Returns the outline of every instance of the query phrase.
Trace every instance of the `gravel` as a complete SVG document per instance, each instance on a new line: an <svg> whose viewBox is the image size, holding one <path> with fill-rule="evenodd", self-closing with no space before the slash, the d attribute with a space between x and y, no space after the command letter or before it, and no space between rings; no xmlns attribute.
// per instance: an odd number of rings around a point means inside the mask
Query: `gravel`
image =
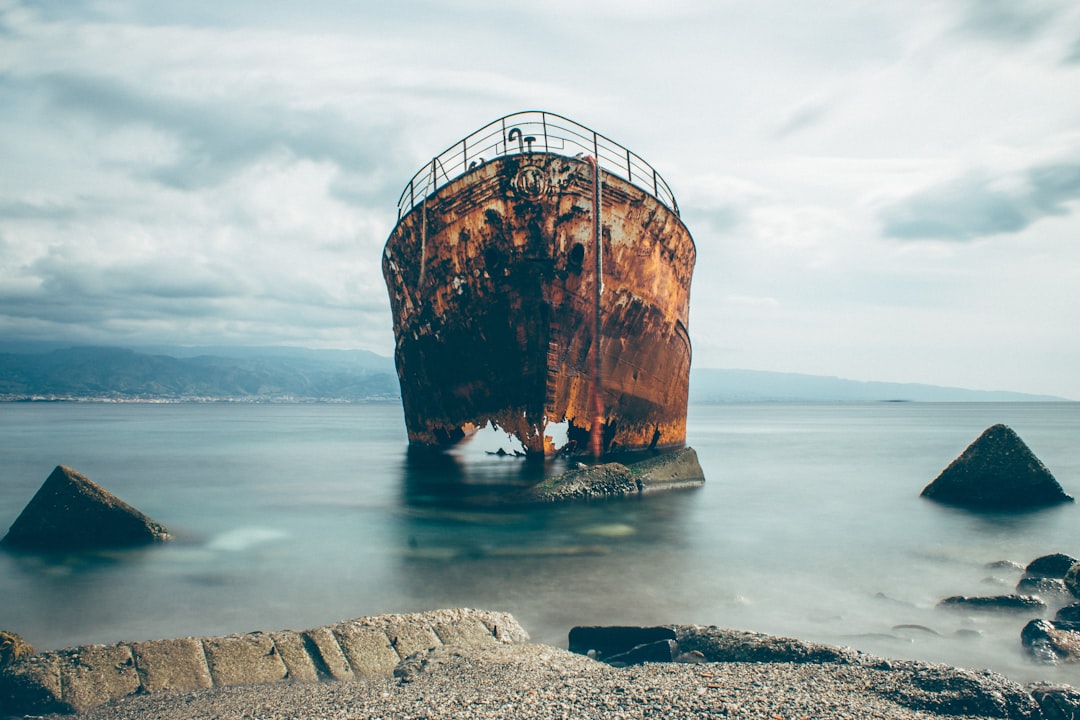
<svg viewBox="0 0 1080 720"><path fill-rule="evenodd" d="M511 644L464 648L445 646L412 656L400 664L393 679L230 687L188 693L130 697L77 716L52 716L90 720L377 720L452 720L563 718L568 720L654 718L750 718L768 720L851 720L934 718L1030 717L1027 706L1003 705L989 715L963 714L982 710L978 703L998 702L995 677L923 664L876 662L781 662L665 663L616 668L564 650L537 644ZM957 678L978 686L981 699L976 704L953 693Z"/></svg>

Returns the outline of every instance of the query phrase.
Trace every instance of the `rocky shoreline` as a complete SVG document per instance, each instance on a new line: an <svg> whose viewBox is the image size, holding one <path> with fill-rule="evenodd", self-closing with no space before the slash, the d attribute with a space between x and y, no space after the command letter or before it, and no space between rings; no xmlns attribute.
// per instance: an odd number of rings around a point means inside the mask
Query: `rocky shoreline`
<svg viewBox="0 0 1080 720"><path fill-rule="evenodd" d="M188 640L204 648L207 667L193 684L183 682L182 662L153 665L134 655L131 664L112 658L91 672L87 659L91 649L123 648L119 644L46 653L19 661L16 666L35 658L56 667L62 704L80 675L89 687L101 689L104 675L127 675L139 685L111 697L82 695L83 705L28 708L13 705L8 681L0 716L131 720L335 718L435 719L440 718L748 718L1023 718L1053 720L1080 717L1080 691L1067 686L1020 685L998 674L914 661L895 661L844 648L711 626L673 625L645 630L659 631L673 661L635 663L632 657L599 652L587 646L608 631L638 633L637 629L574 628L578 652L532 643L516 621L505 613L458 609L365 618L288 636L295 649L306 650L313 661L305 677L296 656L286 659L285 645L258 645L251 640L284 637L291 631ZM382 633L396 661L363 668L356 638L364 635L370 653L375 631ZM340 652L339 665L325 662L335 646Z"/></svg>

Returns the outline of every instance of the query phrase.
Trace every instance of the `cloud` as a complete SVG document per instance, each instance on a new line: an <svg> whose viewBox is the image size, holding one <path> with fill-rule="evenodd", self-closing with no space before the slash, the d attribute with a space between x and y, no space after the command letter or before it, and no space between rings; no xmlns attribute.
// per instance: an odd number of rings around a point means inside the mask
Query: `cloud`
<svg viewBox="0 0 1080 720"><path fill-rule="evenodd" d="M1014 0L968 0L962 25L963 29L978 36L991 40L1008 43L1023 43L1031 40L1039 34L1053 21L1059 10L1054 4L1046 2L1018 2Z"/></svg>
<svg viewBox="0 0 1080 720"><path fill-rule="evenodd" d="M923 190L901 201L882 208L879 216L885 236L903 240L928 240L969 241L994 235L1019 233L1044 217L1070 214L1069 203L1080 198L1080 161L1036 166L1014 176L992 177L982 174L971 174L932 188Z"/></svg>
<svg viewBox="0 0 1080 720"><path fill-rule="evenodd" d="M146 128L176 141L177 149L162 154L158 162L138 170L147 177L175 189L190 190L218 185L258 160L276 152L287 151L300 158L331 161L354 172L371 173L399 144L399 131L393 127L367 124L361 132L332 110L307 111L237 102L213 102L164 96L114 78L69 72L51 74L40 79L55 114L70 123L75 116L91 123L101 141L125 129Z"/></svg>
<svg viewBox="0 0 1080 720"><path fill-rule="evenodd" d="M777 128L774 132L774 137L782 139L819 124L826 118L830 108L829 103L815 102L801 106L791 113Z"/></svg>

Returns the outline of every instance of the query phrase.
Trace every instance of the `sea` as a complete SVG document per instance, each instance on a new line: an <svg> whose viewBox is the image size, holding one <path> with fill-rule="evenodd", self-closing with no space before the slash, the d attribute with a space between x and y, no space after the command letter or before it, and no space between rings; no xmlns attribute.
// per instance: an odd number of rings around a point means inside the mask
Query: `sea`
<svg viewBox="0 0 1080 720"><path fill-rule="evenodd" d="M979 513L941 506L920 497L920 491L989 426L1001 422L1013 428L1071 495L1080 495L1080 403L692 404L686 442L696 450L707 481L701 488L635 498L525 509L492 507L492 497L566 466L495 454L487 436L446 455L409 452L401 407L396 404L124 403L33 402L0 404L0 532L5 532L57 464L77 470L169 528L174 541L134 550L54 556L0 552L0 628L15 631L40 650L96 643L315 627L365 615L467 606L511 612L535 641L565 647L569 629L578 625L701 623L851 647L882 656L994 670L1021 682L1044 680L1080 685L1080 667L1038 664L1021 648L1020 630L1034 616L938 608L945 596L1011 594L1022 572L990 566L1001 560L1021 564L1057 551L1080 558L1080 508L1075 503L1024 513ZM1052 611L1067 600L1048 597Z"/></svg>

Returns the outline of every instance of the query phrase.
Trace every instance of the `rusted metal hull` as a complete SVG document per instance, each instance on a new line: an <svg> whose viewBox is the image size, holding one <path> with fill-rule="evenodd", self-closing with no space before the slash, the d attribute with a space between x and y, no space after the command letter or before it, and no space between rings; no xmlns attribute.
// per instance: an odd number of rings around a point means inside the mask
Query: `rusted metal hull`
<svg viewBox="0 0 1080 720"><path fill-rule="evenodd" d="M579 159L543 152L521 152L482 164L443 186L403 215L386 243L382 265L393 311L396 362L410 443L434 446L450 446L489 422L519 438L529 453L550 455L557 450L546 429L565 421L567 449L585 451L597 416L592 392L598 395L604 451L678 447L684 444L691 349L688 333L689 293L696 252L692 237L675 212L639 187L602 171L602 280L597 323L592 164ZM599 326L600 379L597 384L593 334Z"/></svg>

